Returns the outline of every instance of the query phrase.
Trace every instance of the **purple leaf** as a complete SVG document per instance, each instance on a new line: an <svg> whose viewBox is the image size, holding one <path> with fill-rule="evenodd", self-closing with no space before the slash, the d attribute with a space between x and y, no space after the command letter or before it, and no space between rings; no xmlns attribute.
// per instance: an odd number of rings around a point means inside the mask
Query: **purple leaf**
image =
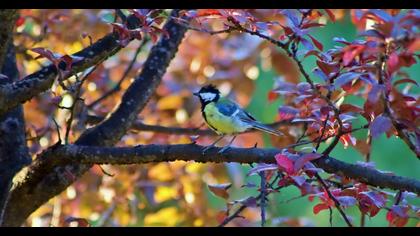
<svg viewBox="0 0 420 236"><path fill-rule="evenodd" d="M291 176L291 177L296 184L300 187L301 186L305 183L306 180L304 176Z"/></svg>
<svg viewBox="0 0 420 236"><path fill-rule="evenodd" d="M255 167L250 170L247 175L249 176L257 174L260 172L271 170L278 170L278 166L275 164L266 164L262 163L264 164L259 164Z"/></svg>
<svg viewBox="0 0 420 236"><path fill-rule="evenodd" d="M393 205L391 208L392 212L396 214L400 217L404 218L408 217L408 215L405 211L405 208L407 207L403 206Z"/></svg>
<svg viewBox="0 0 420 236"><path fill-rule="evenodd" d="M310 123L312 122L316 122L317 120L313 118L296 118L292 120L292 123L297 122L306 122Z"/></svg>
<svg viewBox="0 0 420 236"><path fill-rule="evenodd" d="M380 194L376 192L370 191L368 192L362 192L359 194L365 198L365 200L366 200L372 204L374 204L376 207L381 208L385 206L386 200L386 199Z"/></svg>
<svg viewBox="0 0 420 236"><path fill-rule="evenodd" d="M347 207L355 205L357 202L356 198L349 196L339 196L335 198L341 203L339 204L345 207Z"/></svg>
<svg viewBox="0 0 420 236"><path fill-rule="evenodd" d="M337 77L334 81L334 84L336 87L337 88L341 87L351 81L360 76L360 74L358 73L349 72L347 73L341 74L341 75Z"/></svg>
<svg viewBox="0 0 420 236"><path fill-rule="evenodd" d="M283 10L282 13L287 16L287 17L291 22L294 26L298 26L299 25L299 21L297 16L294 10Z"/></svg>
<svg viewBox="0 0 420 236"><path fill-rule="evenodd" d="M308 153L306 154L305 154L296 160L294 164L294 171L296 172L300 170L305 164L311 161L319 158L323 156L322 155L317 153Z"/></svg>
<svg viewBox="0 0 420 236"><path fill-rule="evenodd" d="M348 45L351 43L349 42L345 39L341 37L335 37L334 36L333 41L341 43Z"/></svg>
<svg viewBox="0 0 420 236"><path fill-rule="evenodd" d="M310 90L311 88L310 84L306 82L299 82L301 83L297 84L297 88L300 92L304 92Z"/></svg>
<svg viewBox="0 0 420 236"><path fill-rule="evenodd" d="M319 68L315 68L313 72L314 74L320 78L325 82L329 79L328 78L325 74L325 73L320 70Z"/></svg>
<svg viewBox="0 0 420 236"><path fill-rule="evenodd" d="M257 200L256 198L251 196L251 197L246 198L233 201L232 203L234 204L239 203L248 207L256 207L257 205Z"/></svg>
<svg viewBox="0 0 420 236"><path fill-rule="evenodd" d="M371 29L366 31L365 31L360 34L360 36L364 36L373 37L384 39L384 36L376 30Z"/></svg>
<svg viewBox="0 0 420 236"><path fill-rule="evenodd" d="M314 48L311 42L308 40L304 38L300 38L301 43L305 46L305 48L309 50L313 50Z"/></svg>
<svg viewBox="0 0 420 236"><path fill-rule="evenodd" d="M391 127L391 121L388 117L381 115L379 116L377 116L370 125L369 129L373 138L377 138L379 136L383 133L388 131Z"/></svg>
<svg viewBox="0 0 420 236"><path fill-rule="evenodd" d="M384 87L383 86L378 84L374 84L368 94L368 96L367 100L371 103L376 103L379 99L381 93Z"/></svg>
<svg viewBox="0 0 420 236"><path fill-rule="evenodd" d="M387 11L376 9L372 9L374 10L370 10L369 12L379 17L383 20L386 21L390 21L392 20L392 16L386 12Z"/></svg>
<svg viewBox="0 0 420 236"><path fill-rule="evenodd" d="M296 116L299 112L299 110L290 106L281 106L278 110L280 117L283 120L287 120L293 118L297 117Z"/></svg>

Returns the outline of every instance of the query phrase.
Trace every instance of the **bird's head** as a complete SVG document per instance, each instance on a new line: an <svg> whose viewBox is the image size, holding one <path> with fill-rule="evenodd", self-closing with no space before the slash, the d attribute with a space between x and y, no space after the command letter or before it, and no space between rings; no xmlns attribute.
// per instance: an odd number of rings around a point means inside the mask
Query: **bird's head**
<svg viewBox="0 0 420 236"><path fill-rule="evenodd" d="M214 86L210 84L201 88L198 92L193 93L193 95L198 96L200 100L203 104L206 104L212 102L216 102L220 97L220 91Z"/></svg>

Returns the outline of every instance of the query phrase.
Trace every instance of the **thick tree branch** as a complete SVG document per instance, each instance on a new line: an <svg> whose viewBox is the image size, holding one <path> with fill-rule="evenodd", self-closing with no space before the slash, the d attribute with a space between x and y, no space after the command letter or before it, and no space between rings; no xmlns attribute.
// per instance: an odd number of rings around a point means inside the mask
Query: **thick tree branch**
<svg viewBox="0 0 420 236"><path fill-rule="evenodd" d="M220 148L216 147L211 148L203 155L201 150L205 147L194 144L164 145L153 145L142 145L134 147L101 147L70 145L56 147L44 153L44 156L56 156L58 153L62 159L54 159L56 165L67 162L72 162L76 161L81 163L98 164L112 164L116 165L127 164L141 164L153 162L164 162L180 160L187 161L193 161L203 163L212 162L221 163L225 162L250 163L276 163L274 156L280 152L280 149L240 148L232 148L219 155ZM331 157L324 157L313 161L315 165L327 172L354 179L367 184L378 187L404 191L408 191L420 194L420 181L405 177L390 175L374 169L364 167L360 165L346 163Z"/></svg>
<svg viewBox="0 0 420 236"><path fill-rule="evenodd" d="M8 201L9 194L14 176L26 165L30 164L31 160L26 143L25 124L22 105L19 105L8 112L0 116L0 225L2 225L4 211ZM9 78L0 80L0 83L11 83L13 81L18 79L18 72L16 62L14 46L11 40L8 43L8 49L1 72Z"/></svg>
<svg viewBox="0 0 420 236"><path fill-rule="evenodd" d="M52 85L58 75L56 67L53 65L49 65L34 73L29 75L22 79L10 84L0 85L0 115L6 112L17 105L26 101L49 89ZM83 71L88 68L95 65L118 52L123 47L117 42L118 38L118 33L110 33L90 46L74 54L76 56L83 58L83 59L72 64L71 70L69 74L70 75Z"/></svg>
<svg viewBox="0 0 420 236"><path fill-rule="evenodd" d="M169 37L162 36L156 45L152 48L141 73L134 81L123 95L121 103L118 107L108 118L92 128L86 130L75 143L80 145L110 146L115 144L127 131L136 119L137 115L144 107L154 92L173 57L174 57L187 29L180 25L173 20L170 20L163 26ZM25 180L21 183L12 191L10 203L6 209L5 226L20 226L28 216L35 210L51 198L63 191L79 177L91 168L92 164L83 164L75 163L64 166L55 166L53 163L55 159L59 158L59 152L58 156L45 158L43 157L37 158L30 168ZM179 10L174 10L171 16L178 16Z"/></svg>
<svg viewBox="0 0 420 236"><path fill-rule="evenodd" d="M18 10L16 9L1 9L0 12L0 23L1 21L0 28L0 72L2 67L5 60L7 49L8 51L8 42L12 39L14 26L15 26L15 22L18 16Z"/></svg>

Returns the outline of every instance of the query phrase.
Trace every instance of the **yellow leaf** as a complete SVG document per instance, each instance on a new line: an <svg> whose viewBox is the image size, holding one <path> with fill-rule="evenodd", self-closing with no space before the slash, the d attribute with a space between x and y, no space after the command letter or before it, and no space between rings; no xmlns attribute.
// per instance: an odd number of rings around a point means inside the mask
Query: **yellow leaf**
<svg viewBox="0 0 420 236"><path fill-rule="evenodd" d="M164 186L159 186L155 192L154 196L157 203L160 203L167 200L176 198L177 196L177 190L175 186L170 187Z"/></svg>
<svg viewBox="0 0 420 236"><path fill-rule="evenodd" d="M163 209L159 211L154 214L149 214L145 216L144 221L146 226L151 226L155 225L164 226L174 226L179 222L183 221L185 217L182 216L184 215L179 214L178 209L175 207L169 207Z"/></svg>
<svg viewBox="0 0 420 236"><path fill-rule="evenodd" d="M181 97L178 95L168 95L170 96L166 96L160 99L157 104L157 108L160 110L175 109L182 107L183 101L182 97Z"/></svg>
<svg viewBox="0 0 420 236"><path fill-rule="evenodd" d="M151 168L148 174L150 178L159 181L168 181L173 179L173 175L171 170L168 165L168 163L159 163Z"/></svg>

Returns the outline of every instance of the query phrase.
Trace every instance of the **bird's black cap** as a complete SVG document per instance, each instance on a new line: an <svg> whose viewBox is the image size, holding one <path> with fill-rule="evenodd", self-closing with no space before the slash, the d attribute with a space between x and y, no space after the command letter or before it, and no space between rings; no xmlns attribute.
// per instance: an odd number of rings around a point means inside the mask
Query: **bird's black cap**
<svg viewBox="0 0 420 236"><path fill-rule="evenodd" d="M205 86L203 86L198 92L192 93L196 96L197 96L201 93L211 93L220 94L220 92L214 85L210 84Z"/></svg>

